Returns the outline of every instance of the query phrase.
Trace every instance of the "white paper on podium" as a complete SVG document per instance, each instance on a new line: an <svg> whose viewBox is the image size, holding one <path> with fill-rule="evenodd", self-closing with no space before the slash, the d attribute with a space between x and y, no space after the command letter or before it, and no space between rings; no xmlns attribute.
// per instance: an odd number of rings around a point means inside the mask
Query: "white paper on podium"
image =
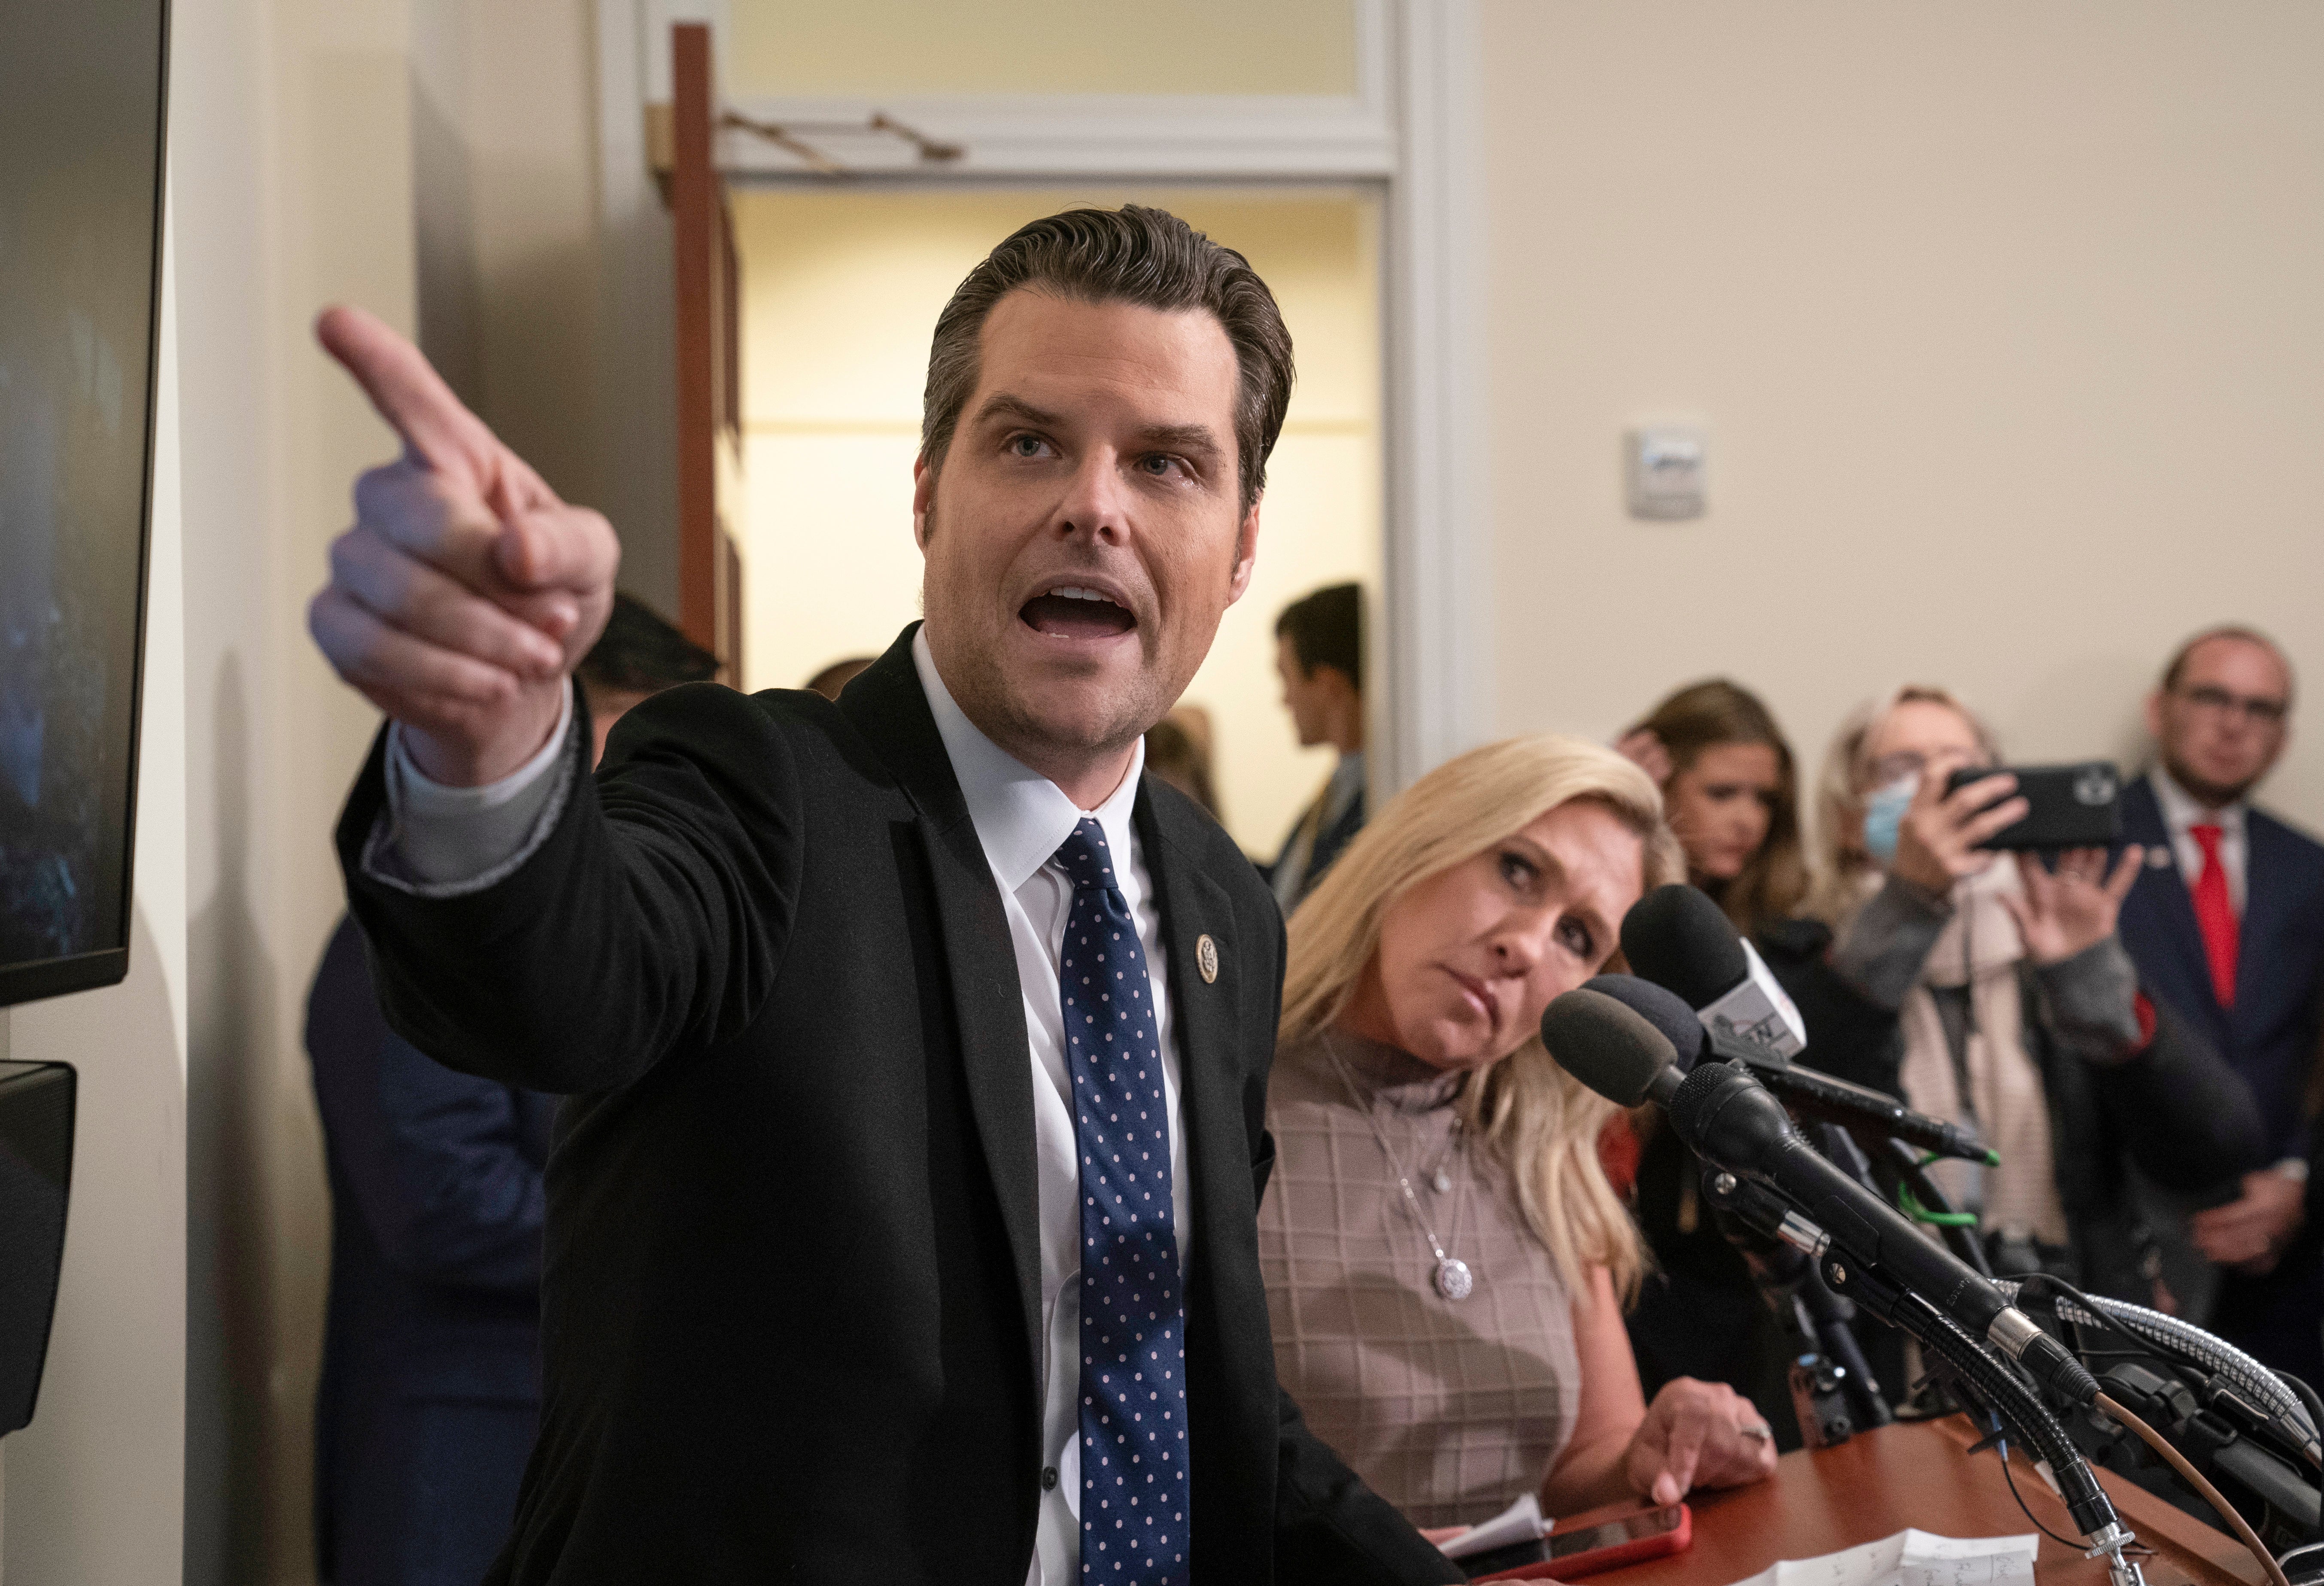
<svg viewBox="0 0 2324 1586"><path fill-rule="evenodd" d="M1528 1492L1499 1515L1438 1545L1446 1557L1457 1559L1539 1539L1550 1530L1543 1522L1536 1495Z"/></svg>
<svg viewBox="0 0 2324 1586"><path fill-rule="evenodd" d="M1945 1537L1909 1528L1887 1538L1814 1558L1781 1562L1734 1586L2032 1586L2038 1538L2034 1535L1966 1539Z"/></svg>

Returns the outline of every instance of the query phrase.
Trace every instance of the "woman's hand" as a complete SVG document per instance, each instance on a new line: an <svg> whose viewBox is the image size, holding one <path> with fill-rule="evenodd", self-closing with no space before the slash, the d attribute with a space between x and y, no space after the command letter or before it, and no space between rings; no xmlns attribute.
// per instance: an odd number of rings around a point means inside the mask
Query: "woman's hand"
<svg viewBox="0 0 2324 1586"><path fill-rule="evenodd" d="M2016 788L2015 778L2004 772L1980 778L1949 794L1944 786L1952 764L1933 758L1923 769L1914 799L1900 823L1897 848L1891 872L1932 897L1945 897L1958 881L1981 873L1996 857L1976 845L2025 816L2031 807L2024 798L2005 798ZM1997 798L2004 801L1988 809Z"/></svg>
<svg viewBox="0 0 2324 1586"><path fill-rule="evenodd" d="M2015 918L2028 954L2038 964L2056 964L2072 957L2114 935L2122 903L2137 879L2144 852L2135 844L2126 847L2109 875L2104 848L2072 849L2061 854L2053 872L2031 855L2017 855L2017 866L2023 887L2022 898L2001 893L2000 900Z"/></svg>
<svg viewBox="0 0 2324 1586"><path fill-rule="evenodd" d="M1682 1378L1666 1384L1655 1398L1629 1443L1624 1462L1632 1489L1658 1505L1675 1503L1694 1487L1733 1487L1766 1479L1775 1469L1775 1454L1771 1432L1753 1404L1727 1385Z"/></svg>
<svg viewBox="0 0 2324 1586"><path fill-rule="evenodd" d="M1616 751L1639 766L1660 788L1667 783L1672 774L1672 762L1667 749L1653 731L1639 727L1628 733L1616 742Z"/></svg>

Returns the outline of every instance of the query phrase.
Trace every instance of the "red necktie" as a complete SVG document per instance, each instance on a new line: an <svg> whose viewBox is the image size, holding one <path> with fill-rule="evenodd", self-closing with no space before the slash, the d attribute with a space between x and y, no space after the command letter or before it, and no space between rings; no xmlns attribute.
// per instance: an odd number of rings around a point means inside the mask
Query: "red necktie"
<svg viewBox="0 0 2324 1586"><path fill-rule="evenodd" d="M2203 869L2192 886L2192 904L2204 941L2209 966L2218 1004L2224 1010L2233 1009L2239 945L2239 927L2220 853L2221 826L2211 824L2197 824L2188 829L2203 853Z"/></svg>

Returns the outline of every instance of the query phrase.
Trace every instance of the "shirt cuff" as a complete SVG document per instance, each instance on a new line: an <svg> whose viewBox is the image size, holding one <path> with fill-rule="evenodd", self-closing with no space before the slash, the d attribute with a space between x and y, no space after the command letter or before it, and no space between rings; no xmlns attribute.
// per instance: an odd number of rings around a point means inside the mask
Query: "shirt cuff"
<svg viewBox="0 0 2324 1586"><path fill-rule="evenodd" d="M2117 936L2109 936L2068 958L2037 967L2036 973L2061 1033L2089 1037L2083 1056L2104 1063L2127 1059L2144 1047L2146 1030L2137 1007L2138 988L2135 969Z"/></svg>
<svg viewBox="0 0 2324 1586"><path fill-rule="evenodd" d="M403 742L400 724L391 724L386 752L387 802L364 844L361 867L368 878L418 897L448 898L485 890L513 871L545 842L569 796L575 777L577 718L569 685L556 728L538 753L509 775L482 787L458 788L436 782L419 770Z"/></svg>

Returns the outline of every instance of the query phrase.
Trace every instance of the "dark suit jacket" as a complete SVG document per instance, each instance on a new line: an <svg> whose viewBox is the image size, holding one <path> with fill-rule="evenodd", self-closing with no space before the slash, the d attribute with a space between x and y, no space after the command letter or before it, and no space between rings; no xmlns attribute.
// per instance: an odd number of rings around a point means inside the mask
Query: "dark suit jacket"
<svg viewBox="0 0 2324 1586"><path fill-rule="evenodd" d="M2177 862L2152 784L2143 777L2126 786L2123 798L2124 839L2160 849L2172 862L2144 870L2123 906L2118 929L2147 989L2186 1018L2250 1084L2271 1130L2270 1148L2277 1157L2306 1154L2308 1131L2302 1103L2318 1049L2320 1013L2324 1013L2324 846L2254 807L2247 815L2246 899L2241 925L2235 1007L2224 1011L2217 1001L2188 883Z"/></svg>
<svg viewBox="0 0 2324 1586"><path fill-rule="evenodd" d="M810 694L684 686L640 705L616 728L601 778L580 777L543 847L485 891L426 901L364 876L356 858L384 803L377 748L340 825L340 849L392 1020L430 1052L501 1081L568 1093L549 1166L543 1429L495 1581L761 1581L770 1578L1022 1584L1029 1566L1041 1485L1039 1264L1031 1063L1004 908L918 680L906 634L834 705ZM1275 1381L1254 1213L1273 1151L1260 1127L1279 1000L1283 928L1270 897L1227 836L1185 798L1148 779L1133 815L1157 893L1182 1052L1194 1242L1185 1291L1194 1564L1202 1581L1452 1581L1462 1577L1312 1436ZM1203 934L1218 946L1216 983L1194 973Z"/></svg>
<svg viewBox="0 0 2324 1586"><path fill-rule="evenodd" d="M539 1291L552 1098L445 1069L388 1028L371 984L360 931L349 918L332 936L310 993L307 1035L333 1198L333 1260L316 1432L318 1548L322 1577L346 1586L473 1586L505 1535L539 1415Z"/></svg>
<svg viewBox="0 0 2324 1586"><path fill-rule="evenodd" d="M1319 831L1293 908L1313 891L1330 867L1364 825L1366 817L1366 791L1360 788L1351 802L1330 825ZM1271 883L1275 871L1287 861L1298 838L1299 826L1304 825L1312 805L1301 812L1273 864L1259 867Z"/></svg>
<svg viewBox="0 0 2324 1586"><path fill-rule="evenodd" d="M2160 846L2172 863L2146 869L2125 902L2118 929L2147 986L2199 1028L2250 1085L2267 1124L2267 1160L2312 1156L2319 1141L2304 1108L2324 1018L2324 846L2254 807L2246 812L2246 897L2241 923L2234 1009L2223 1010L2218 1003L2187 879L2179 869L2153 786L2144 776L2126 787L2122 802L2126 841ZM2270 1366L2314 1380L2324 1369L2318 1319L2324 1312L2324 1229L2311 1211L2310 1222L2267 1275L2224 1274L2209 1325ZM2311 1206L2319 1192L2311 1179Z"/></svg>

